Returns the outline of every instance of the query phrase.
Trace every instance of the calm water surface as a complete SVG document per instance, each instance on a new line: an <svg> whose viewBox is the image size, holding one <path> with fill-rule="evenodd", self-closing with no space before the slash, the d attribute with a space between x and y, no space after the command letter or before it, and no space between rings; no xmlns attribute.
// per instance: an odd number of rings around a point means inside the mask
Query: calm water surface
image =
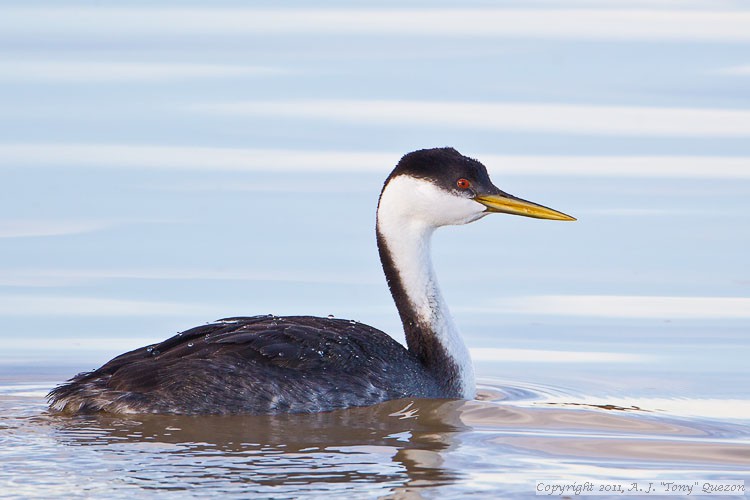
<svg viewBox="0 0 750 500"><path fill-rule="evenodd" d="M304 2L127 2L112 6L63 1L0 2L0 497L208 497L251 498L526 498L537 480L659 481L750 478L750 41L750 12L743 1L556 2ZM221 317L270 313L332 315L366 322L404 340L381 273L374 241L374 209L383 180L403 152L445 144L482 160L501 189L579 217L571 224L496 215L469 226L443 229L434 236L434 261L447 300L471 350L481 388L477 401L402 401L317 415L265 417L63 416L47 414L44 396L55 384L124 352Z"/></svg>
<svg viewBox="0 0 750 500"><path fill-rule="evenodd" d="M167 496L218 494L241 497L295 498L305 494L339 497L363 496L399 498L530 495L535 480L622 480L645 481L661 479L745 479L750 450L747 426L705 419L680 418L649 409L611 405L568 404L545 401L549 394L539 387L503 385L502 390L484 385L477 401L401 400L374 406L309 415L206 417L155 416L57 416L46 413L39 385L2 387L3 437L4 486L22 496L47 496L75 494L123 497L155 491Z"/></svg>

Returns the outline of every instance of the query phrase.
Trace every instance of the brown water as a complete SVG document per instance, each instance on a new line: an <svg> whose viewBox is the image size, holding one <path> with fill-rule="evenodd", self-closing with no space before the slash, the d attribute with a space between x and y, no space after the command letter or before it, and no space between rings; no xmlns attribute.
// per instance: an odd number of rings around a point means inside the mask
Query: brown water
<svg viewBox="0 0 750 500"><path fill-rule="evenodd" d="M48 498L63 495L121 498L158 493L160 497L220 495L229 498L296 498L303 496L338 498L406 498L521 497L533 495L535 480L618 480L651 481L661 479L746 479L750 468L750 431L747 427L704 419L676 418L653 409L605 405L593 406L545 402L546 395L529 387L483 387L476 401L434 400L397 400L375 406L308 415L194 417L174 416L63 416L47 414L42 395L48 385L4 385L0 399L0 487L15 496Z"/></svg>

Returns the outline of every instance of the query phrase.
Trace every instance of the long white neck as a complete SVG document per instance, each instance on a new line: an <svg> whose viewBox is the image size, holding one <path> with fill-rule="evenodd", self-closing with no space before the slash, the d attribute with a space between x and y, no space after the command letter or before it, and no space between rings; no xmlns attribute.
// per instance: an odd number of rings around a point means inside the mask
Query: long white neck
<svg viewBox="0 0 750 500"><path fill-rule="evenodd" d="M475 393L474 373L469 353L441 294L431 260L431 236L437 226L442 225L427 213L421 213L420 206L425 205L425 212L436 209L433 198L440 195L429 183L405 177L395 179L388 184L381 195L377 217L378 246L387 280L403 323L408 347L445 387L446 397L473 398Z"/></svg>

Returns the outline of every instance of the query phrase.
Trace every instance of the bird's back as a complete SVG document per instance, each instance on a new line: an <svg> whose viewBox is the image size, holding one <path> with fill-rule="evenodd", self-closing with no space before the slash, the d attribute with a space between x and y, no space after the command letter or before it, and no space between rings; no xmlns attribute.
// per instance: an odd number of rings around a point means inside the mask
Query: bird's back
<svg viewBox="0 0 750 500"><path fill-rule="evenodd" d="M352 406L363 406L405 397L442 397L437 383L412 354L382 331L354 321L306 316L258 316L230 318L188 330L160 343L128 352L113 359L95 371L80 374L52 391L49 396L53 409L71 412L218 414L235 413L258 414L317 412Z"/></svg>

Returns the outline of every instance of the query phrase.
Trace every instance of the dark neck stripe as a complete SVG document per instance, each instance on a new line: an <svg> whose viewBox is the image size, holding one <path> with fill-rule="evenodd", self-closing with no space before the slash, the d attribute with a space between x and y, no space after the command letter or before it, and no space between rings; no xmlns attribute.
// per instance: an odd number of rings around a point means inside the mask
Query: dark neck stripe
<svg viewBox="0 0 750 500"><path fill-rule="evenodd" d="M400 316L403 326L408 349L433 376L444 392L444 397L462 397L462 386L459 367L443 346L438 340L432 325L422 323L419 319L414 306L408 296L392 254L379 227L376 227L377 245L386 280Z"/></svg>

